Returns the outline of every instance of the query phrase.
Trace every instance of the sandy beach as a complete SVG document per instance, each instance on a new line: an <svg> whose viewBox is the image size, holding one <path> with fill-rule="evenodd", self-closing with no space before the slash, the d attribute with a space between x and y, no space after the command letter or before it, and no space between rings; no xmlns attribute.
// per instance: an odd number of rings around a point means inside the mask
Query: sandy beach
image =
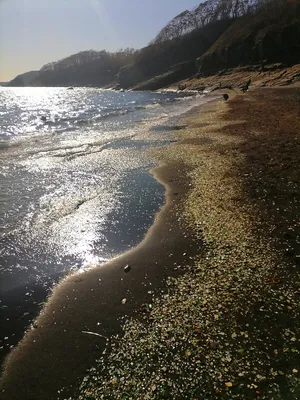
<svg viewBox="0 0 300 400"><path fill-rule="evenodd" d="M182 273L177 267L188 263L201 253L202 242L194 239L191 232L183 230L177 216L183 203L190 184L184 166L176 163L156 168L152 172L157 179L166 185L166 204L157 217L153 226L142 243L136 248L104 265L82 274L72 276L61 283L54 291L43 311L34 324L34 328L27 333L17 348L13 350L7 359L1 384L4 398L20 399L20 387L23 399L48 399L57 398L61 392L61 398L72 394L96 358L100 356L106 345L106 337L122 332L123 317L135 314L142 304L151 302L154 293L158 294L165 286L166 278ZM130 265L131 269L129 273L124 272L125 265ZM91 332L103 335L103 337L87 334L82 332ZM126 299L126 304L122 304L122 299Z"/></svg>
<svg viewBox="0 0 300 400"><path fill-rule="evenodd" d="M174 131L178 140L167 147L153 150L153 156L160 166L151 172L166 188L166 204L157 216L154 223L141 245L104 265L66 279L56 288L34 326L7 358L1 382L2 399L63 399L71 397L82 399L196 399L200 398L293 399L300 397L300 330L299 279L300 253L299 235L300 195L299 187L300 121L300 92L298 88L254 89L246 94L231 94L228 102L218 100L189 112ZM144 309L141 304L152 304L150 311ZM126 265L132 267L128 273L123 272ZM103 356L103 362L95 364Z"/></svg>

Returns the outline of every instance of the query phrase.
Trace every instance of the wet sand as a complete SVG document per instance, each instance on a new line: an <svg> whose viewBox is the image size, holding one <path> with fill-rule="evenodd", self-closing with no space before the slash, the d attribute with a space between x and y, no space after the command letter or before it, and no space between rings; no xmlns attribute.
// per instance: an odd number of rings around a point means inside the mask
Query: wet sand
<svg viewBox="0 0 300 400"><path fill-rule="evenodd" d="M174 381L168 389L170 397L181 399L190 394L213 399L223 395L233 398L296 398L300 394L297 375L300 363L299 288L299 139L299 89L264 89L236 96L227 103L218 102L206 106L198 114L194 109L183 123L189 127L178 131L178 141L156 156L165 164L153 171L156 178L167 187L166 205L158 215L146 238L138 247L103 266L67 279L55 290L36 326L9 356L2 380L3 399L43 399L66 398L76 390L86 371L101 354L106 342L105 338L82 333L88 331L107 336L120 332L123 315L133 316L142 303L151 302L149 291L158 291L166 277L179 274L173 267L190 265L196 257L197 273L179 276L170 296L156 301L151 322L144 320L143 344L134 342L137 326L134 322L127 328L125 341L120 338L110 359L106 375L100 375L98 384L88 387L86 394L104 394L108 398L121 398L124 390L135 398L159 398L159 393L150 393L157 379L168 382L170 358ZM111 385L112 374L125 374L119 366L130 369L130 377L121 385ZM178 345L176 361L169 341L174 340ZM154 363L158 354L167 372ZM126 263L133 267L129 273L123 272ZM136 379L148 385L137 387ZM150 344L154 349L154 355L148 353ZM64 387L68 388L58 396L57 392ZM149 379L150 368L156 372Z"/></svg>
<svg viewBox="0 0 300 400"><path fill-rule="evenodd" d="M157 156L160 161L183 163L190 167L188 174L192 184L186 198L183 215L191 230L205 241L205 249L191 269L187 263L184 275L171 280L167 294L154 300L150 317L146 314L143 320L131 319L124 328L124 337L114 339L103 357L82 383L79 400L92 399L187 399L277 399L292 400L300 398L300 308L299 297L300 223L300 172L299 168L300 150L300 90L293 88L252 90L248 93L230 97L230 101L207 105L200 113L193 112L183 121L188 127L179 131L176 145L162 149Z"/></svg>
<svg viewBox="0 0 300 400"><path fill-rule="evenodd" d="M63 399L72 394L84 376L87 370L105 349L106 339L99 336L90 335L82 332L93 332L108 337L121 331L122 317L133 315L144 302L151 302L152 295L147 292L158 294L168 276L178 274L176 266L189 262L201 252L202 243L194 238L193 234L186 231L177 217L190 184L184 165L175 164L155 168L152 172L156 179L166 186L166 204L156 217L154 224L141 244L134 249L107 263L81 274L76 274L66 279L56 288L34 326L7 358L1 382L2 399L18 399L51 399L58 398L58 391ZM125 273L124 268L127 264L131 266L130 272ZM121 303L126 298L126 304Z"/></svg>

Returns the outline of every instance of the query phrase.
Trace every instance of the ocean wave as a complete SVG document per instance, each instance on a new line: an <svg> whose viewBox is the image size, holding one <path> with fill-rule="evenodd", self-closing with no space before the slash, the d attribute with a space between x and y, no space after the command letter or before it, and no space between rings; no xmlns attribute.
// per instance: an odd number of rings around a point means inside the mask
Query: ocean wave
<svg viewBox="0 0 300 400"><path fill-rule="evenodd" d="M10 148L17 147L21 146L21 142L17 140L16 141L14 137L13 139L9 140L0 140L0 150L6 150Z"/></svg>
<svg viewBox="0 0 300 400"><path fill-rule="evenodd" d="M10 147L10 142L7 140L1 140L0 143L0 150L3 149L8 149L6 148Z"/></svg>
<svg viewBox="0 0 300 400"><path fill-rule="evenodd" d="M58 141L62 135L71 136L75 133L79 135L84 134L89 131L104 130L106 131L115 130L116 125L114 121L133 123L137 120L151 120L159 115L164 117L166 113L172 115L174 110L170 108L169 112L167 107L188 101L197 94L176 93L168 91L154 92L127 92L121 96L117 92L103 91L87 91L82 98L78 99L78 103L74 103L73 97L69 98L69 94L64 92L65 99L63 103L60 103L60 107L54 102L58 99L54 96L45 104L32 106L32 104L24 106L19 113L10 115L11 125L7 127L14 133L0 138L0 150L4 151L12 147L20 146L20 142L13 139L27 137L31 140L41 140L35 137L41 137L43 141L49 135L51 143L51 135L57 135ZM129 114L133 116L126 119ZM52 146L55 144L55 140L53 140ZM45 120L40 119L44 116Z"/></svg>

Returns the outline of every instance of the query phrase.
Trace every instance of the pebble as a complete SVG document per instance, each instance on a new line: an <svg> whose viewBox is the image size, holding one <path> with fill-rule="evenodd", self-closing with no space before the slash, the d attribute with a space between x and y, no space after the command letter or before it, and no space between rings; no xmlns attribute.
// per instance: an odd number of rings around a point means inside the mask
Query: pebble
<svg viewBox="0 0 300 400"><path fill-rule="evenodd" d="M214 340L209 340L209 342L208 343L210 348L212 349L216 349L218 345L217 342L213 341Z"/></svg>
<svg viewBox="0 0 300 400"><path fill-rule="evenodd" d="M131 266L127 264L124 268L124 272L127 273L131 270Z"/></svg>
<svg viewBox="0 0 300 400"><path fill-rule="evenodd" d="M253 172L245 169L245 154L239 154L240 137L234 131L241 128L225 118L222 109L220 122L214 112L207 121L213 124L213 144L199 155L199 150L190 149L189 158L192 168L190 178L193 183L193 189L187 196L186 215L180 212L181 221L188 215L191 228L201 225L199 240L204 240L207 250L206 255L196 262L196 271L191 269L188 261L182 266L185 272L183 276L170 281L165 293L154 300L152 312L129 320L124 327L125 340L114 341L105 366L99 366L98 380L94 387L92 379L87 391L83 390L81 400L89 397L122 399L125 392L129 399L142 399L165 398L161 394L165 392L166 398L182 399L187 392L189 398L214 399L224 397L238 400L246 398L271 399L285 398L281 384L286 380L285 390L297 389L298 374L297 363L300 352L300 305L292 286L300 283L296 278L292 283L287 275L281 281L283 286L280 292L271 284L264 286L264 282L272 282L287 271L286 265L277 258L276 250L266 234L265 226L269 221L260 220L261 215L252 198L250 202L245 201L245 182L250 183ZM168 155L171 161L184 158L186 150L176 145L176 150ZM126 387L108 385L114 376L126 376ZM264 176L258 176L257 190L265 193ZM234 134L221 132L222 125L228 123ZM170 377L176 376L172 387L167 388ZM208 135L207 128L199 131L199 137ZM259 141L263 133L257 131L254 141ZM287 324L279 322L286 321L287 313L291 316ZM247 397L247 387L253 392ZM253 101L249 112L256 107ZM272 333L276 329L276 342ZM248 138L242 138L247 146ZM282 371L278 371L279 360ZM204 114L199 119L209 117ZM142 304L141 311L147 308ZM257 313L260 308L263 312Z"/></svg>

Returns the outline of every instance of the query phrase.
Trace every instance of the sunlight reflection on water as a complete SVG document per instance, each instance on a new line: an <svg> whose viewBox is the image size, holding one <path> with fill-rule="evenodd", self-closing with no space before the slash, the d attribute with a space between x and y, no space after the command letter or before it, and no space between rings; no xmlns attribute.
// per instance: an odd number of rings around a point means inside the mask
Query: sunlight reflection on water
<svg viewBox="0 0 300 400"><path fill-rule="evenodd" d="M80 271L105 261L139 243L151 224L155 214L164 201L164 188L149 175L148 170L154 165L146 156L145 150L168 142L169 134L162 131L149 133L149 126L167 121L168 117L195 105L195 98L180 102L180 108L176 100L177 94L139 93L120 93L83 88L68 91L63 88L30 88L0 89L0 178L2 190L0 198L0 309L4 316L3 333L11 339L5 342L5 349L16 342L45 299L51 287L69 272ZM30 302L26 293L31 293Z"/></svg>

